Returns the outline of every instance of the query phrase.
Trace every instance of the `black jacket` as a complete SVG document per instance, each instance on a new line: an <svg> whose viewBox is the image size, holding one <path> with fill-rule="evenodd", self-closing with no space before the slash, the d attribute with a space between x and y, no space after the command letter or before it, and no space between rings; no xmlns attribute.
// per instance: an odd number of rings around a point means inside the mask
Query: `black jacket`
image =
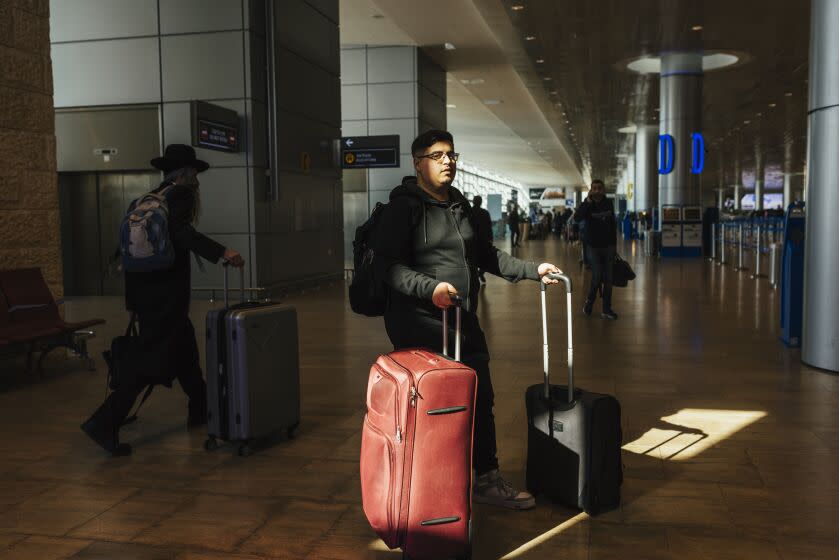
<svg viewBox="0 0 839 560"><path fill-rule="evenodd" d="M472 208L473 216L473 225L478 239L483 243L488 243L492 244L493 237L492 226L492 220L488 210L479 207L479 208Z"/></svg>
<svg viewBox="0 0 839 560"><path fill-rule="evenodd" d="M223 256L225 247L195 230L191 223L191 218L195 202L193 189L189 186L179 185L169 190L166 195L169 210L168 225L175 252L175 261L173 267L166 270L150 272L126 272L125 276L127 309L141 313L148 309L164 308L177 315L187 315L191 293L191 272L190 251L195 253L206 260L215 263ZM164 184L151 192L159 192L168 185Z"/></svg>
<svg viewBox="0 0 839 560"><path fill-rule="evenodd" d="M476 237L471 205L457 189L450 187L448 202L437 201L418 186L416 177L409 176L390 193L390 202L383 211L376 239L376 253L385 283L391 288L386 315L411 315L421 311L440 315L432 302L433 289L441 282L451 283L464 299L464 309L473 313L477 310L479 285L477 268L515 282L526 278L539 280L537 264L517 259L497 249L490 240Z"/></svg>
<svg viewBox="0 0 839 560"><path fill-rule="evenodd" d="M591 197L587 197L574 214L573 220L577 222L585 221L585 243L594 248L604 248L616 245L617 229L612 200L605 197L598 202L594 202Z"/></svg>

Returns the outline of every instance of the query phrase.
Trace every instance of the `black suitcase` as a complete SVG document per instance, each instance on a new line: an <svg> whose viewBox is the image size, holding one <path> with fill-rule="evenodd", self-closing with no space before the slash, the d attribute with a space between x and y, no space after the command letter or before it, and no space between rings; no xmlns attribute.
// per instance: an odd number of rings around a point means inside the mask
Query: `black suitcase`
<svg viewBox="0 0 839 560"><path fill-rule="evenodd" d="M548 344L545 295L547 285L541 284L541 292L544 362L544 382L527 388L526 403L528 422L528 448L526 478L527 489L534 495L544 495L559 503L595 514L617 508L620 503L620 489L623 479L621 455L622 438L619 401L613 396L588 392L573 387L573 362L571 280L565 275L553 275L564 282L567 294L568 324L568 357L569 379L568 385L549 385Z"/></svg>

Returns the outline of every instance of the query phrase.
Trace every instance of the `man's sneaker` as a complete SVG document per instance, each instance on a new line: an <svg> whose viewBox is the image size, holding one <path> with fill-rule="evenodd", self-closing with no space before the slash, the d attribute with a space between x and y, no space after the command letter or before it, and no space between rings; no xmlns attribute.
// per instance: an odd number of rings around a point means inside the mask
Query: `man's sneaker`
<svg viewBox="0 0 839 560"><path fill-rule="evenodd" d="M497 469L476 477L474 485L473 494L474 502L500 506L518 510L529 509L535 507L535 498L527 492L515 490L512 485L501 476Z"/></svg>
<svg viewBox="0 0 839 560"><path fill-rule="evenodd" d="M592 312L593 304L593 302L588 300L584 303L583 311L586 316L591 316Z"/></svg>
<svg viewBox="0 0 839 560"><path fill-rule="evenodd" d="M618 319L618 315L613 311L610 310L602 312L601 317L605 319L614 320Z"/></svg>

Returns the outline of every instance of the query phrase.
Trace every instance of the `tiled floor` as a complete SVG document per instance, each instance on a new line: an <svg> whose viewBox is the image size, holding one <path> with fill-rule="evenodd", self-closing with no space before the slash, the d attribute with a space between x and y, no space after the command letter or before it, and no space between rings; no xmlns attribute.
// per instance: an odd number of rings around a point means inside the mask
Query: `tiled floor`
<svg viewBox="0 0 839 560"><path fill-rule="evenodd" d="M800 366L798 351L784 348L777 340L779 302L765 281L700 261L648 261L628 244L622 250L639 275L629 288L616 290L617 323L582 316L575 308L576 376L581 387L616 394L623 406L625 482L621 509L593 518L540 500L534 511L514 512L475 507L475 559L837 559L839 548L839 378ZM136 445L133 457L106 458L77 428L104 396L105 380L100 358L98 373L87 372L76 359L49 359L43 380L24 374L21 361L3 361L0 379L0 559L326 559L400 558L376 539L361 512L357 461L367 368L378 353L389 348L380 320L352 316L344 299L342 283L289 298L300 312L303 422L297 440L280 442L246 459L226 447L205 453L202 430L185 430L185 398L179 389L157 389L134 425L124 428L123 439ZM523 389L541 379L541 348L537 284L510 285L492 277L482 294L481 318L491 344L501 468L521 485L526 449ZM109 321L90 346L97 356L107 339L125 327L119 299L92 297L67 304L68 317L103 316ZM532 241L519 252L528 257L545 256L576 276L575 307L582 305L578 250L553 241ZM564 376L564 301L558 288L549 292L553 370L556 380ZM193 318L200 326L209 303L196 301Z"/></svg>

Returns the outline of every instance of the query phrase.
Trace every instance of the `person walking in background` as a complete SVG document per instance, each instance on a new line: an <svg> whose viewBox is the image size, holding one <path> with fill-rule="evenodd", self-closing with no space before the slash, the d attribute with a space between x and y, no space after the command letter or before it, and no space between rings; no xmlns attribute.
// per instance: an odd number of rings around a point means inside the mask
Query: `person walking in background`
<svg viewBox="0 0 839 560"><path fill-rule="evenodd" d="M617 225L612 201L605 196L605 186L602 180L596 179L592 182L588 197L580 206L574 215L574 221L585 222L585 233L584 237L585 251L592 269L591 281L587 298L584 305L584 313L590 317L598 289L602 286L602 318L614 320L619 318L612 308L612 265L616 252Z"/></svg>
<svg viewBox="0 0 839 560"><path fill-rule="evenodd" d="M492 244L493 240L492 227L492 220L488 210L482 208L482 197L478 195L473 197L472 204L473 208L472 212L474 217L473 224L475 228L475 233L480 242L486 244ZM486 283L483 269L479 269L479 280L482 285Z"/></svg>
<svg viewBox="0 0 839 560"><path fill-rule="evenodd" d="M510 204L508 211L508 225L511 232L511 247L519 247L519 241L520 233L519 229L520 225L519 209L517 203L513 201Z"/></svg>

